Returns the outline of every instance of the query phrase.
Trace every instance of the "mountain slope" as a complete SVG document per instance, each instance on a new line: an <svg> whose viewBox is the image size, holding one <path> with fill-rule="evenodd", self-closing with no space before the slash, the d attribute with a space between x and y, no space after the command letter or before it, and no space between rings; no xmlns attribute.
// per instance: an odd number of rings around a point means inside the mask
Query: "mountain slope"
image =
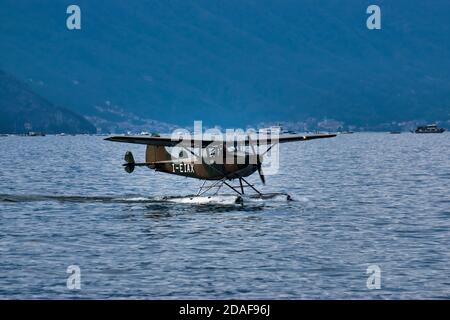
<svg viewBox="0 0 450 320"><path fill-rule="evenodd" d="M108 101L122 109L144 118L188 125L195 119L226 126L241 126L265 121L282 120L299 121L309 117L330 118L363 126L385 122L421 119L430 121L450 119L450 26L448 0L417 0L375 1L382 8L382 30L371 31L366 28L366 8L373 1L337 1L290 0L274 1L247 0L207 1L148 1L130 2L115 0L77 1L82 11L82 30L68 31L65 25L65 9L72 1L41 0L36 7L13 0L3 0L0 15L0 63L4 69L25 79L33 79L33 88L56 102L90 116L99 116L96 107Z"/></svg>
<svg viewBox="0 0 450 320"><path fill-rule="evenodd" d="M26 133L30 131L36 131L48 133L96 133L95 127L82 117L64 108L55 106L45 99L35 93L27 86L11 76L0 70L0 133Z"/></svg>

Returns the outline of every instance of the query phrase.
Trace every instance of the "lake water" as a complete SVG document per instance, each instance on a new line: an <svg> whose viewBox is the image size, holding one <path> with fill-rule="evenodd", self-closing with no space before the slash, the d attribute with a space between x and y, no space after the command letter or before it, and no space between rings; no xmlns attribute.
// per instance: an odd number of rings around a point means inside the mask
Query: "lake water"
<svg viewBox="0 0 450 320"><path fill-rule="evenodd" d="M202 182L137 168L130 176L121 167L124 152L131 149L138 161L143 159L144 146L106 142L99 136L0 137L0 298L141 298L150 299L201 298L246 299L256 298L297 299L310 298L331 299L354 298L371 299L450 298L450 133L431 135L372 133L356 133L335 138L282 145L280 174L266 177L268 184L259 188L265 192L288 192L296 201L288 202L283 199L250 202L243 205L203 205L170 203L158 200L167 195L177 196L195 193ZM69 265L78 265L81 271L81 290L69 290L66 285ZM381 270L381 289L367 289L368 265L377 265ZM256 173L249 180L260 186Z"/></svg>

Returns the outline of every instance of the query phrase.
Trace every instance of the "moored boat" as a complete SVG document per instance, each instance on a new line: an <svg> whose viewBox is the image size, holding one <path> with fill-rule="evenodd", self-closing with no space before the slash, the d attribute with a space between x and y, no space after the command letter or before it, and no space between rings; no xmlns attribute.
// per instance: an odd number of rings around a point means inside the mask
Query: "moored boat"
<svg viewBox="0 0 450 320"><path fill-rule="evenodd" d="M429 124L431 125L419 126L418 126L414 132L417 133L442 133L446 130L444 128L440 128L435 124Z"/></svg>

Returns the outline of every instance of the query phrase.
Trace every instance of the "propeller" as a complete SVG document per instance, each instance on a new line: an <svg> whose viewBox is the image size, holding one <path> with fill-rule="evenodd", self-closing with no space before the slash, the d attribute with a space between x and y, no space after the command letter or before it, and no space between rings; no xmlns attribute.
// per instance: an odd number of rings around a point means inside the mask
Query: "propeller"
<svg viewBox="0 0 450 320"><path fill-rule="evenodd" d="M265 184L265 177L263 173L262 172L262 163L261 158L259 155L257 158L257 168L259 175L260 178L262 183L263 183L264 186Z"/></svg>
<svg viewBox="0 0 450 320"><path fill-rule="evenodd" d="M256 155L257 159L257 168L259 176L264 186L265 184L265 177L262 172L262 161L263 155L261 155L257 154L257 153L253 145L254 144L250 144L254 155Z"/></svg>

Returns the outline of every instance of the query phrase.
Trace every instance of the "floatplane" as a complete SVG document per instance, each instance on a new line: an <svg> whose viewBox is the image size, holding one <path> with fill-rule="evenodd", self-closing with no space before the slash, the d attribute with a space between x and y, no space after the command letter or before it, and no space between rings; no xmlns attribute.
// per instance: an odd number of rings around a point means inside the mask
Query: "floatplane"
<svg viewBox="0 0 450 320"><path fill-rule="evenodd" d="M288 142L305 141L335 137L335 134L317 134L311 135L289 134L270 134L266 132L254 134L246 134L237 138L228 137L219 139L215 136L208 137L202 136L198 137L174 136L162 136L155 134L148 136L111 136L104 140L110 141L146 145L145 162L136 162L132 153L128 150L124 157L124 168L127 173L132 173L136 167L146 167L159 172L197 179L204 181L194 196L183 197L183 203L208 203L212 196L216 196L223 186L227 187L234 192L233 203L242 203L244 196L249 198L266 199L279 195L285 195L287 200L292 200L288 194L264 194L256 188L254 184L248 182L246 178L254 173L258 172L262 185L266 183L262 165L264 157L279 144ZM235 181L239 181L239 185L234 185ZM251 191L246 194L246 189ZM177 150L174 155L173 149Z"/></svg>

